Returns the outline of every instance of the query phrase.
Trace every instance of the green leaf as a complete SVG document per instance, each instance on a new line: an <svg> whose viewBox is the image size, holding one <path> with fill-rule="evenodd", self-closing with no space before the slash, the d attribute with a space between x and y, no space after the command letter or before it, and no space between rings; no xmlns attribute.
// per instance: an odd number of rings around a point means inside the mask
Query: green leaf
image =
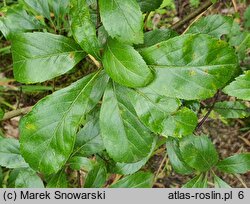
<svg viewBox="0 0 250 204"><path fill-rule="evenodd" d="M71 160L68 161L68 165L69 164L71 169L78 170L84 169L84 171L89 171L93 169L94 163L93 161L85 157L75 156L69 159Z"/></svg>
<svg viewBox="0 0 250 204"><path fill-rule="evenodd" d="M20 126L20 131L21 151L23 156L33 169L40 171L46 174L56 173L66 162L72 152L75 141L76 133L86 114L94 108L101 98L104 90L108 81L107 75L103 72L97 72L97 73L89 75L74 83L68 87L55 92L51 95L46 97L36 104L30 113L25 116L21 121Z"/></svg>
<svg viewBox="0 0 250 204"><path fill-rule="evenodd" d="M19 5L14 5L16 6L9 7L7 11L4 15L4 16L0 18L0 29L6 39L11 39L11 37L13 37L15 33L29 31L40 29L43 27L40 23L35 17L30 15L24 10L23 6Z"/></svg>
<svg viewBox="0 0 250 204"><path fill-rule="evenodd" d="M205 135L201 136L197 136L191 135L186 137L185 137L181 140L180 141L180 149L181 155L183 159L188 165L189 166L197 170L202 172L207 171L210 169L217 163L218 159L218 155L216 150L213 144L210 139L206 136Z"/></svg>
<svg viewBox="0 0 250 204"><path fill-rule="evenodd" d="M84 126L77 134L75 145L75 151L76 153L86 157L100 152L104 150L105 149L101 135L99 123L99 111L94 111L96 112L87 115L86 118L86 122Z"/></svg>
<svg viewBox="0 0 250 204"><path fill-rule="evenodd" d="M29 168L24 168L26 169L20 169L20 171L19 171L15 181L15 188L44 188L44 185L41 179L36 173L36 172Z"/></svg>
<svg viewBox="0 0 250 204"><path fill-rule="evenodd" d="M48 0L22 0L25 4L26 5L32 10L36 13L43 16L44 17L51 20L49 7Z"/></svg>
<svg viewBox="0 0 250 204"><path fill-rule="evenodd" d="M248 6L244 13L244 21L245 19L244 24L245 28L248 28L249 30L250 26L250 6Z"/></svg>
<svg viewBox="0 0 250 204"><path fill-rule="evenodd" d="M60 19L64 19L66 13L67 14L69 11L70 0L48 0L50 11L54 13L56 20L57 18L57 22Z"/></svg>
<svg viewBox="0 0 250 204"><path fill-rule="evenodd" d="M224 181L220 178L218 176L214 175L214 180L215 188L231 188L231 186L230 186Z"/></svg>
<svg viewBox="0 0 250 204"><path fill-rule="evenodd" d="M157 29L155 30L154 30L144 33L144 43L136 46L138 48L143 48L152 46L163 41L165 41L177 36L178 36L178 33L172 30L168 29Z"/></svg>
<svg viewBox="0 0 250 204"><path fill-rule="evenodd" d="M207 178L203 176L205 175L201 174L194 177L194 178L189 181L184 185L183 184L182 188L207 188Z"/></svg>
<svg viewBox="0 0 250 204"><path fill-rule="evenodd" d="M186 108L182 108L178 110L178 108L180 105L180 101L177 99L175 99L164 96L159 95L154 92L146 88L134 91L127 89L124 93L124 95L127 95L131 101L138 116L143 123L152 131L156 133L160 134L164 136L176 136L187 135L191 134L194 130L197 124L197 117L194 112Z"/></svg>
<svg viewBox="0 0 250 204"><path fill-rule="evenodd" d="M74 67L85 55L81 49L73 40L66 37L47 33L41 33L37 32L35 33L24 33L15 35L12 40L12 45L14 73L15 79L20 82L27 83L31 83L42 82L53 78L61 75L65 73Z"/></svg>
<svg viewBox="0 0 250 204"><path fill-rule="evenodd" d="M183 160L180 152L178 140L170 137L167 140L166 147L167 145L167 153L170 160L172 166L177 173L182 174L191 174L193 171Z"/></svg>
<svg viewBox="0 0 250 204"><path fill-rule="evenodd" d="M153 75L151 71L148 67L145 62L140 55L132 46L124 44L110 38L105 48L103 58L103 64L106 71L114 81L125 86L132 87L142 87L146 85L153 80Z"/></svg>
<svg viewBox="0 0 250 204"><path fill-rule="evenodd" d="M229 95L234 96L240 99L246 100L250 100L250 70L248 71L247 71L242 75L236 78L235 81L234 81L223 89L223 92L227 93Z"/></svg>
<svg viewBox="0 0 250 204"><path fill-rule="evenodd" d="M189 100L198 99L203 99L211 97L216 93L218 89L223 87L231 78L237 69L238 65L237 57L234 52L233 48L229 47L226 42L218 40L207 35L200 34L192 35L189 34L176 37L148 48L142 49L141 54L148 65L155 68L155 72L156 78L147 88L152 90L161 95L180 98Z"/></svg>
<svg viewBox="0 0 250 204"><path fill-rule="evenodd" d="M214 110L223 117L226 118L244 118L250 116L250 110L245 104L245 103L238 101L226 101L222 102L219 102L215 103Z"/></svg>
<svg viewBox="0 0 250 204"><path fill-rule="evenodd" d="M111 158L118 162L130 163L137 162L147 156L151 150L151 146L153 142L153 137L147 128L140 122L132 105L127 97L123 94L127 88L119 86L119 85L112 82L107 86L104 96L103 103L101 109L100 118L100 122L101 132L106 149Z"/></svg>
<svg viewBox="0 0 250 204"><path fill-rule="evenodd" d="M112 38L116 38L122 42L138 44L143 42L143 17L138 4L135 0L125 0L127 1L121 0L99 0L100 13L103 25L109 34Z"/></svg>
<svg viewBox="0 0 250 204"><path fill-rule="evenodd" d="M204 17L202 18L197 21L191 25L187 32L188 33L196 33L207 34L213 36L217 38L221 38L222 35L227 35L231 33L231 31L234 22L232 17L219 15L210 15L206 17Z"/></svg>
<svg viewBox="0 0 250 204"><path fill-rule="evenodd" d="M123 178L114 184L109 187L111 188L151 188L153 185L153 178L154 178L152 173L146 172L137 172L137 173L127 176Z"/></svg>
<svg viewBox="0 0 250 204"><path fill-rule="evenodd" d="M5 113L3 109L0 108L0 120L2 120L4 116Z"/></svg>
<svg viewBox="0 0 250 204"><path fill-rule="evenodd" d="M147 162L151 156L155 148L156 144L156 137L154 141L152 144L151 151L146 157L139 161L134 163L115 163L112 167L112 164L109 168L109 171L116 174L120 174L125 175L132 174L136 172L144 166Z"/></svg>
<svg viewBox="0 0 250 204"><path fill-rule="evenodd" d="M98 188L103 187L104 183L105 184L107 176L107 171L105 166L101 164L96 164L93 169L88 173L84 186L84 188Z"/></svg>
<svg viewBox="0 0 250 204"><path fill-rule="evenodd" d="M49 180L47 184L46 188L66 188L68 187L68 183L67 176L65 172L65 169L64 168L56 174L53 175Z"/></svg>
<svg viewBox="0 0 250 204"><path fill-rule="evenodd" d="M227 158L221 161L220 160L216 166L219 170L228 173L238 173L243 174L249 171L250 171L250 153L243 153L241 154L237 154L233 156Z"/></svg>
<svg viewBox="0 0 250 204"><path fill-rule="evenodd" d="M137 0L137 1L139 4L142 12L148 12L153 11L160 7L163 1L164 0Z"/></svg>
<svg viewBox="0 0 250 204"><path fill-rule="evenodd" d="M19 144L18 140L14 139L6 138L0 138L0 166L3 166L7 168L17 168L28 167L28 165L20 154L19 148Z"/></svg>
<svg viewBox="0 0 250 204"><path fill-rule="evenodd" d="M91 18L86 0L71 0L71 6L70 15L72 19L71 26L72 31L74 38L78 44L82 47L83 50L92 55L96 58L100 58L100 54L99 51L100 47L99 42L96 35L96 29L94 24L92 23Z"/></svg>
<svg viewBox="0 0 250 204"><path fill-rule="evenodd" d="M4 176L3 175L2 167L0 165L0 188L2 188L2 184Z"/></svg>

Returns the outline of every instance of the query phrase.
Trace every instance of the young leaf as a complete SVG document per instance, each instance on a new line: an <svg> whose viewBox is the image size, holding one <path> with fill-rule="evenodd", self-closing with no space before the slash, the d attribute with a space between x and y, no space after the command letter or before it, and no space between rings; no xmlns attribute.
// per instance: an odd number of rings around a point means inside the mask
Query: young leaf
<svg viewBox="0 0 250 204"><path fill-rule="evenodd" d="M153 75L151 71L148 67L145 62L137 51L133 47L129 45L123 44L116 40L112 40L110 37L106 46L103 57L103 64L106 71L114 81L125 86L132 87L142 87L146 85L153 80Z"/></svg>
<svg viewBox="0 0 250 204"><path fill-rule="evenodd" d="M246 100L250 100L250 71L246 71L244 74L236 78L237 79L223 89L223 91L229 95L234 96L240 99Z"/></svg>
<svg viewBox="0 0 250 204"><path fill-rule="evenodd" d="M100 54L99 51L100 47L99 42L96 35L96 29L94 24L92 23L91 18L86 1L87 0L71 0L71 4L70 15L72 19L71 26L72 31L74 38L82 48L83 50L92 55L96 58L100 58Z"/></svg>
<svg viewBox="0 0 250 204"><path fill-rule="evenodd" d="M46 97L36 104L30 113L25 116L21 121L20 126L20 130L21 152L25 159L35 171L37 170L47 174L55 173L65 164L72 151L75 142L76 132L86 114L94 108L102 96L104 90L108 81L107 75L103 72L97 72L97 73L89 75L67 87L56 92L51 95Z"/></svg>
<svg viewBox="0 0 250 204"><path fill-rule="evenodd" d="M132 174L136 172L144 166L147 162L151 156L155 148L156 144L156 138L152 144L152 145L150 153L146 157L139 161L135 163L119 163L119 162L114 164L113 166L109 166L109 171L116 174L120 174L125 175Z"/></svg>
<svg viewBox="0 0 250 204"><path fill-rule="evenodd" d="M44 188L44 185L41 179L36 173L36 172L29 168L24 168L26 169L20 169L20 171L19 171L15 181L15 188Z"/></svg>
<svg viewBox="0 0 250 204"><path fill-rule="evenodd" d="M180 152L178 140L170 137L167 140L166 147L167 145L167 153L170 160L171 164L176 172L180 174L189 174L193 172L193 171L183 160Z"/></svg>
<svg viewBox="0 0 250 204"><path fill-rule="evenodd" d="M104 150L105 149L101 135L99 124L99 111L87 115L86 117L86 121L87 121L84 126L77 134L75 145L75 149L74 147L76 153L86 157L96 153L98 153Z"/></svg>
<svg viewBox="0 0 250 204"><path fill-rule="evenodd" d="M218 176L214 175L214 180L215 188L231 188L231 186L230 186L224 181L220 178Z"/></svg>
<svg viewBox="0 0 250 204"><path fill-rule="evenodd" d="M219 15L210 15L200 19L191 25L187 32L187 33L191 33L193 34L198 33L203 34L207 34L217 38L219 38L223 35L227 35L230 34L234 22L232 17Z"/></svg>
<svg viewBox="0 0 250 204"><path fill-rule="evenodd" d="M6 138L0 138L0 166L2 166L8 168L17 168L28 167L28 165L20 154L19 148L19 144L18 140L14 139Z"/></svg>
<svg viewBox="0 0 250 204"><path fill-rule="evenodd" d="M164 0L137 0L137 1L139 4L142 12L148 12L153 11L160 7L163 1Z"/></svg>
<svg viewBox="0 0 250 204"><path fill-rule="evenodd" d="M65 169L64 168L57 173L52 176L49 180L47 184L46 188L66 188L68 187L68 183L67 176L65 172Z"/></svg>
<svg viewBox="0 0 250 204"><path fill-rule="evenodd" d="M113 82L110 82L107 87L104 96L103 103L101 108L100 119L101 134L107 151L111 158L118 162L130 163L137 162L147 156L151 150L151 146L153 142L153 137L146 127L141 123L137 117L134 109L128 98L121 93L124 88Z"/></svg>
<svg viewBox="0 0 250 204"><path fill-rule="evenodd" d="M40 29L42 28L42 26L38 20L34 17L29 15L24 9L23 6L19 5L14 5L16 6L9 7L6 13L3 17L0 18L0 29L6 39L11 39L12 35L13 37L15 33L28 31Z"/></svg>
<svg viewBox="0 0 250 204"><path fill-rule="evenodd" d="M143 42L143 17L138 4L135 0L99 0L100 13L103 24L105 28L111 37L117 39L122 42L138 44Z"/></svg>
<svg viewBox="0 0 250 204"><path fill-rule="evenodd" d="M233 156L227 158L221 161L220 160L216 166L219 170L228 173L238 173L243 174L249 171L250 171L250 153L243 153L241 154L237 154Z"/></svg>
<svg viewBox="0 0 250 204"><path fill-rule="evenodd" d="M152 66L155 70L156 78L147 88L151 89L160 95L164 95L170 97L175 97L189 100L198 99L203 99L211 97L216 93L218 89L224 86L231 78L237 69L238 64L237 57L234 52L234 49L228 46L226 42L218 40L207 35L200 34L192 35L189 34L176 37L148 48L141 49L141 54L148 65Z"/></svg>
<svg viewBox="0 0 250 204"><path fill-rule="evenodd" d="M88 173L84 186L84 188L98 188L102 187L105 183L107 176L107 171L105 166L100 164L96 164L93 169Z"/></svg>
<svg viewBox="0 0 250 204"><path fill-rule="evenodd" d="M163 41L165 41L177 36L178 36L178 33L172 30L168 29L157 29L155 30L154 30L144 33L144 43L136 46L138 48L143 48L152 46Z"/></svg>
<svg viewBox="0 0 250 204"><path fill-rule="evenodd" d="M250 110L244 103L237 101L225 101L223 102L219 102L215 103L214 110L223 117L226 118L244 118L250 116Z"/></svg>
<svg viewBox="0 0 250 204"><path fill-rule="evenodd" d="M153 185L153 174L148 172L137 172L137 173L127 176L123 178L116 183L111 185L110 188L151 188Z"/></svg>
<svg viewBox="0 0 250 204"><path fill-rule="evenodd" d="M207 178L203 176L205 175L201 174L194 177L194 178L189 181L184 185L183 184L182 188L206 188L207 186Z"/></svg>
<svg viewBox="0 0 250 204"><path fill-rule="evenodd" d="M54 15L57 20L57 21L63 19L65 16L69 11L70 0L48 0L50 11L53 12Z"/></svg>
<svg viewBox="0 0 250 204"><path fill-rule="evenodd" d="M216 150L213 144L210 139L206 136L197 136L191 135L186 137L185 137L181 140L180 141L180 149L181 155L183 159L188 165L189 166L197 170L202 172L207 171L211 168L217 163L218 159L218 155Z"/></svg>
<svg viewBox="0 0 250 204"><path fill-rule="evenodd" d="M50 14L49 6L48 1L48 0L22 0L26 5L36 13L43 16L44 17L48 19L51 19Z"/></svg>
<svg viewBox="0 0 250 204"><path fill-rule="evenodd" d="M85 55L81 49L73 40L66 37L47 33L41 33L38 32L34 33L22 33L15 35L12 39L12 45L14 73L15 79L20 82L27 83L31 83L42 82L48 80L65 73L74 67Z"/></svg>
<svg viewBox="0 0 250 204"><path fill-rule="evenodd" d="M93 169L94 165L94 162L91 160L85 157L75 156L69 159L71 160L68 161L68 165L69 164L71 169L78 170L84 169L85 171L89 171Z"/></svg>

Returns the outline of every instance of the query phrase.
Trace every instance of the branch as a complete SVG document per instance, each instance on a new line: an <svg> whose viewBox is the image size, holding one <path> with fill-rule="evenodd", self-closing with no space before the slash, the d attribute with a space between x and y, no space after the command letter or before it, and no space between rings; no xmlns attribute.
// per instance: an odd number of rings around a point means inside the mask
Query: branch
<svg viewBox="0 0 250 204"><path fill-rule="evenodd" d="M12 118L16 117L20 115L23 115L31 111L31 110L33 106L28 106L30 107L27 107L15 110L5 113L4 117L0 121L7 120L11 119Z"/></svg>
<svg viewBox="0 0 250 204"><path fill-rule="evenodd" d="M198 124L196 128L196 131L198 131L207 119L214 108L214 107L219 96L219 92L217 92L213 100L212 106L211 106L206 114L203 118Z"/></svg>
<svg viewBox="0 0 250 204"><path fill-rule="evenodd" d="M203 3L200 7L185 17L184 19L179 21L172 26L172 27L170 28L175 30L181 27L186 23L193 19L201 13L203 12L212 5L212 4L211 0L207 0L207 1Z"/></svg>

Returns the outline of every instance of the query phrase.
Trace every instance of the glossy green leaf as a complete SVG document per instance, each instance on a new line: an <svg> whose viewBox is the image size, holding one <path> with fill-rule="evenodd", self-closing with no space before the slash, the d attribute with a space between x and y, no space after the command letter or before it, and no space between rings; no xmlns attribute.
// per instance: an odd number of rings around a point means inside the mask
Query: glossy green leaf
<svg viewBox="0 0 250 204"><path fill-rule="evenodd" d="M207 171L215 165L218 161L218 155L216 150L213 144L210 139L206 136L205 135L201 136L197 136L191 135L186 137L185 137L181 140L180 141L179 146L180 144L180 149L181 155L183 159L188 165L189 166L199 171L204 172L202 171Z"/></svg>
<svg viewBox="0 0 250 204"><path fill-rule="evenodd" d="M214 175L214 180L215 188L231 188L231 186L230 186L224 181L220 178L218 176Z"/></svg>
<svg viewBox="0 0 250 204"><path fill-rule="evenodd" d="M127 1L121 0L99 0L100 13L103 25L111 37L123 42L130 43L138 44L143 42L143 17L138 4L135 0L125 0Z"/></svg>
<svg viewBox="0 0 250 204"><path fill-rule="evenodd" d="M245 103L238 101L226 101L222 102L219 102L215 103L214 110L216 112L222 116L222 117L227 118L244 118L250 116L250 110L245 104Z"/></svg>
<svg viewBox="0 0 250 204"><path fill-rule="evenodd" d="M15 79L20 82L26 83L30 83L41 82L48 80L65 73L74 67L85 55L78 45L71 39L66 37L47 33L24 33L16 35L13 38L12 45L14 72Z"/></svg>
<svg viewBox="0 0 250 204"><path fill-rule="evenodd" d="M223 160L218 162L218 163L216 166L219 170L228 173L238 173L242 174L247 172L250 171L250 153L243 153L241 154L237 154L233 156L226 158Z"/></svg>
<svg viewBox="0 0 250 204"><path fill-rule="evenodd" d="M223 91L229 95L234 96L240 99L246 100L250 100L250 71L246 71L244 74L236 78L235 81L234 81L223 89Z"/></svg>
<svg viewBox="0 0 250 204"><path fill-rule="evenodd" d="M146 85L153 80L153 75L151 71L148 67L145 62L140 55L132 46L121 43L117 40L113 40L110 38L105 48L103 58L103 64L106 71L113 80L122 85L130 87L142 87Z"/></svg>
<svg viewBox="0 0 250 204"><path fill-rule="evenodd" d="M68 161L68 165L69 164L71 169L78 170L79 170L83 169L84 171L88 171L92 170L94 166L94 162L91 160L85 157L75 156L69 159L71 160Z"/></svg>
<svg viewBox="0 0 250 204"><path fill-rule="evenodd" d="M82 48L83 50L97 58L100 58L100 54L99 51L100 47L99 42L96 35L96 29L94 24L92 23L91 18L86 0L71 0L71 6L70 15L72 20L71 25L71 27L74 38Z"/></svg>
<svg viewBox="0 0 250 204"><path fill-rule="evenodd" d="M9 168L17 168L28 167L28 165L20 154L19 148L19 144L18 140L14 139L6 138L0 138L0 166L1 166Z"/></svg>
<svg viewBox="0 0 250 204"><path fill-rule="evenodd" d="M167 153L170 160L171 164L175 171L176 172L180 174L189 174L193 172L193 171L183 160L180 152L178 140L170 137L167 140L166 147L167 145Z"/></svg>
<svg viewBox="0 0 250 204"><path fill-rule="evenodd" d="M48 0L22 0L26 5L36 13L43 16L44 17L48 19L51 19L50 14L50 12Z"/></svg>
<svg viewBox="0 0 250 204"><path fill-rule="evenodd" d="M172 30L168 29L157 29L155 30L154 30L144 33L144 43L136 46L138 48L143 48L152 46L163 41L165 41L177 36L178 36L178 33Z"/></svg>
<svg viewBox="0 0 250 204"><path fill-rule="evenodd" d="M40 23L35 17L30 15L24 10L23 6L19 5L14 5L16 6L9 7L7 11L4 15L4 16L0 18L0 29L6 39L11 39L11 38L15 33L29 31L41 29L43 27Z"/></svg>
<svg viewBox="0 0 250 204"><path fill-rule="evenodd" d="M66 188L68 187L68 183L67 176L65 172L65 171L64 167L62 170L57 173L53 175L52 176L49 180L47 184L46 188Z"/></svg>
<svg viewBox="0 0 250 204"><path fill-rule="evenodd" d="M118 162L130 163L137 162L147 156L151 150L151 146L153 142L153 137L147 128L140 122L132 105L129 100L122 92L126 91L127 88L119 86L113 82L110 82L104 94L103 104L102 104L100 116L100 122L101 132L106 149L111 158Z"/></svg>
<svg viewBox="0 0 250 204"><path fill-rule="evenodd" d="M137 1L139 4L142 12L148 12L153 11L160 7L163 1L164 0L137 0Z"/></svg>
<svg viewBox="0 0 250 204"><path fill-rule="evenodd" d="M180 105L180 101L177 99L175 99L164 96L159 95L154 92L146 88L134 91L132 90L126 90L123 95L128 95L129 99L131 100L135 110L141 121L152 131L156 133L160 134L164 136L176 136L187 135L191 134L194 130L197 124L197 117L194 112L186 108L182 108L178 110L178 108Z"/></svg>
<svg viewBox="0 0 250 204"><path fill-rule="evenodd" d="M205 175L201 174L194 177L194 178L189 181L184 185L183 184L182 188L207 188L207 178L203 176Z"/></svg>
<svg viewBox="0 0 250 204"><path fill-rule="evenodd" d="M156 143L156 138L152 144L151 151L146 157L139 161L134 163L119 163L119 162L114 164L113 166L109 167L109 171L116 174L120 174L125 175L132 174L136 172L142 168L147 162L150 158L152 154L155 149Z"/></svg>
<svg viewBox="0 0 250 204"><path fill-rule="evenodd" d="M15 188L44 188L44 185L41 179L36 173L36 172L29 168L24 168L26 169L22 169L19 171L15 181Z"/></svg>
<svg viewBox="0 0 250 204"><path fill-rule="evenodd" d="M96 164L93 169L89 172L86 178L85 185L84 183L84 188L98 188L103 187L104 183L105 184L107 176L107 171L105 166L101 164Z"/></svg>
<svg viewBox="0 0 250 204"><path fill-rule="evenodd" d="M211 97L216 93L218 89L223 87L231 78L237 69L238 64L237 57L234 52L233 48L229 47L226 42L218 40L207 35L199 34L191 35L190 34L176 37L148 48L142 49L141 54L148 65L154 67L156 78L147 88L151 89L160 95L164 95L170 97L175 97L189 100L198 99L203 99Z"/></svg>
<svg viewBox="0 0 250 204"><path fill-rule="evenodd" d="M188 33L197 33L206 34L219 38L223 35L227 35L230 34L233 24L233 18L228 16L216 15L210 15L200 19L191 25L187 32Z"/></svg>
<svg viewBox="0 0 250 204"><path fill-rule="evenodd" d="M137 172L137 173L127 176L123 178L114 184L109 187L111 188L151 188L153 185L153 179L154 177L152 173L146 172Z"/></svg>
<svg viewBox="0 0 250 204"><path fill-rule="evenodd" d="M46 97L34 106L31 112L21 119L20 130L21 152L25 159L33 169L40 171L46 174L56 173L66 162L73 150L77 129L82 122L86 114L94 108L101 98L104 90L108 81L107 75L103 72L97 72L97 73L86 76L68 87L54 93Z"/></svg>
<svg viewBox="0 0 250 204"><path fill-rule="evenodd" d="M100 131L99 118L99 111L94 111L96 112L87 115L86 118L86 122L84 126L77 134L75 145L75 151L76 153L81 155L82 156L89 156L93 154L99 153L105 149L101 135Z"/></svg>

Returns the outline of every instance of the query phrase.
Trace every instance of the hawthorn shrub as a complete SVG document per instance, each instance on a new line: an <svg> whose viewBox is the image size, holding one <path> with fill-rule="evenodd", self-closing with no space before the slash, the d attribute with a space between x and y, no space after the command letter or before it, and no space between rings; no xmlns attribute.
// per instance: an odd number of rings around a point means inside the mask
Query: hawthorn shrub
<svg viewBox="0 0 250 204"><path fill-rule="evenodd" d="M250 34L246 31L241 31L240 27L230 16L213 15L201 18L192 24L182 36L170 29L158 29L147 32L143 31L143 14L157 9L163 0L21 0L16 4L3 9L4 14L0 21L0 28L5 38L11 41L15 81L26 84L41 83L67 73L87 56L97 67L96 71L86 76L67 87L56 91L39 101L28 114L21 119L19 127L20 133L20 145L17 139L0 138L0 166L11 169L9 187L68 187L66 170L70 169L85 172L84 187L152 187L154 176L149 172L139 171L161 145L166 144L168 157L174 170L180 174L190 174L194 177L182 187L208 187L208 179L217 187L230 187L214 173L220 171L232 174L247 173L250 169L250 153L236 154L220 160L216 149L209 136L199 135L195 130L198 124L197 114L202 100L214 97L219 90L231 96L237 97L237 101L225 101L215 103L213 108L216 113L225 118L241 118L249 116L249 110L244 101L250 99L250 72L241 67L239 62L244 61L250 44ZM124 175L121 179L111 185L107 185L107 177L112 174Z"/></svg>

